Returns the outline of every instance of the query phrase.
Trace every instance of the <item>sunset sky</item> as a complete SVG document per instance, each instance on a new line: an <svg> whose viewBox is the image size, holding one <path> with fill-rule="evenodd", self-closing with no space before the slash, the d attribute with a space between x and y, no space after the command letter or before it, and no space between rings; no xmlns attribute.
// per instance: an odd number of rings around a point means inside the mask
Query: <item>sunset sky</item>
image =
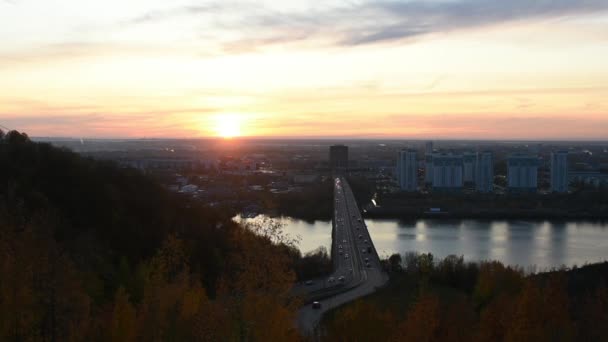
<svg viewBox="0 0 608 342"><path fill-rule="evenodd" d="M608 0L459 0L429 1L309 0L203 1L181 0L0 0L0 125L36 136L89 137L202 137L212 136L505 139L608 139Z"/></svg>

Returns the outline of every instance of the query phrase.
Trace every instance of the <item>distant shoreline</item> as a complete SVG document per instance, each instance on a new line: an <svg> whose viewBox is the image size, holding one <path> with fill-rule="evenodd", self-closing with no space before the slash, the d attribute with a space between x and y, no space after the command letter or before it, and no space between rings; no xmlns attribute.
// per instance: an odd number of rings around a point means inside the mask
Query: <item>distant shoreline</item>
<svg viewBox="0 0 608 342"><path fill-rule="evenodd" d="M468 213L455 213L447 212L439 214L417 213L410 212L406 213L387 210L368 210L363 213L364 219L395 220L404 220L408 221L427 220L436 220L440 221L459 220L498 221L514 221L519 220L533 222L543 222L560 223L569 222L592 223L604 223L608 224L608 213L601 216L594 214L583 215L579 214L573 215L567 215L561 214L557 215L546 215L546 213L504 213L500 214L496 213L478 213L474 214ZM325 222L331 222L331 217L290 215L286 213L273 212L260 212L259 215L265 215L271 218L289 218L304 221L308 223L313 223L318 221Z"/></svg>
<svg viewBox="0 0 608 342"><path fill-rule="evenodd" d="M415 210L408 211L401 208L374 208L367 210L364 214L365 218L382 219L404 219L409 220L426 219L449 220L455 219L468 220L511 220L544 221L558 222L571 221L596 222L608 223L608 212L598 213L563 213L547 211L530 211L526 212L508 211L497 211L477 212L475 213L463 211L448 211L436 213L432 213Z"/></svg>

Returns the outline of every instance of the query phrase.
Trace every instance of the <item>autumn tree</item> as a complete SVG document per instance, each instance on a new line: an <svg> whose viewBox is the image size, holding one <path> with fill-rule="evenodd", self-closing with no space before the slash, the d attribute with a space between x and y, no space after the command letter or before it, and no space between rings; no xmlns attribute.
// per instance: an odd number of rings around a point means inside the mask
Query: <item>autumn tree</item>
<svg viewBox="0 0 608 342"><path fill-rule="evenodd" d="M418 342L426 342L437 341L439 332L438 329L440 325L440 302L438 297L428 293L420 296L409 310L404 321L399 324L392 337L391 341Z"/></svg>
<svg viewBox="0 0 608 342"><path fill-rule="evenodd" d="M52 237L52 229L44 222L50 221L50 217L40 217L21 225L11 225L11 219L0 220L0 294L0 339L21 340L77 341L86 338L90 322L90 299L82 287L81 276L70 259L55 243Z"/></svg>
<svg viewBox="0 0 608 342"><path fill-rule="evenodd" d="M166 340L188 340L193 338L193 331L192 327L201 308L208 301L205 291L198 280L190 274L187 258L182 241L173 236L169 236L155 257L144 266L144 277L143 298L137 313L139 331L138 338L151 341Z"/></svg>
<svg viewBox="0 0 608 342"><path fill-rule="evenodd" d="M497 297L503 294L515 294L519 292L523 284L523 272L516 268L506 267L500 262L494 261L492 262L484 262L480 264L478 277L473 296L475 301L479 307L483 307Z"/></svg>
<svg viewBox="0 0 608 342"><path fill-rule="evenodd" d="M116 293L111 316L111 320L109 326L107 327L109 332L109 341L126 342L136 341L137 333L137 313L135 308L129 300L129 296L123 287L120 287Z"/></svg>
<svg viewBox="0 0 608 342"><path fill-rule="evenodd" d="M233 231L231 242L232 250L228 268L231 272L224 278L221 293L224 297L228 297L234 309L235 319L238 323L241 338L257 340L277 340L294 339L297 335L293 323L297 303L290 301L288 295L295 278L288 251L289 240L277 226L265 227L242 227Z"/></svg>
<svg viewBox="0 0 608 342"><path fill-rule="evenodd" d="M581 304L581 308L579 310L579 321L577 337L577 341L599 341L606 338L608 335L608 290L603 282L596 290L586 295Z"/></svg>
<svg viewBox="0 0 608 342"><path fill-rule="evenodd" d="M565 286L565 280L559 275L552 275L545 286L541 286L540 282L535 279L527 279L517 302L515 313L513 317L512 323L506 335L505 341L571 341L573 338L573 328L569 312L569 303Z"/></svg>
<svg viewBox="0 0 608 342"><path fill-rule="evenodd" d="M397 322L393 314L390 310L381 310L378 306L363 300L358 300L355 303L337 311L326 330L328 340L337 341L386 341L390 336Z"/></svg>

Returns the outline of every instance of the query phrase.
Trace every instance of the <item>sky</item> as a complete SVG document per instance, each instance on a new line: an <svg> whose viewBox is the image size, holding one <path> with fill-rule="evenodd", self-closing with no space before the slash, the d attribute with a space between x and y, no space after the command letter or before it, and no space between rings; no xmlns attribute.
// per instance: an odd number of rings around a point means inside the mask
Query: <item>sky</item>
<svg viewBox="0 0 608 342"><path fill-rule="evenodd" d="M213 0L209 1L165 0L0 0L0 125L39 137L184 138L219 136L444 139L545 139L608 139L608 0L404 0L398 1L338 0Z"/></svg>

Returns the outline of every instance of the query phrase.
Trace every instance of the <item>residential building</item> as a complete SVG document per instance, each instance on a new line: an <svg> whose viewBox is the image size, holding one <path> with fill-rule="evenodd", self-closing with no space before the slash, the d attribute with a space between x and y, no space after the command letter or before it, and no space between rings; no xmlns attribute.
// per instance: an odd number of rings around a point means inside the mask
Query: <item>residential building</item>
<svg viewBox="0 0 608 342"><path fill-rule="evenodd" d="M477 191L483 193L490 193L493 191L494 175L494 162L493 153L489 151L482 152L478 152L476 156L475 186Z"/></svg>
<svg viewBox="0 0 608 342"><path fill-rule="evenodd" d="M348 169L348 147L343 145L334 145L330 147L330 166L332 170Z"/></svg>
<svg viewBox="0 0 608 342"><path fill-rule="evenodd" d="M401 190L406 191L412 192L417 191L418 186L417 171L417 152L414 150L404 150L399 152L397 163L397 179Z"/></svg>
<svg viewBox="0 0 608 342"><path fill-rule="evenodd" d="M508 175L507 173L508 181L508 187L510 192L519 193L533 193L537 191L538 185L538 170L539 160L537 156L533 156L521 154L516 154L509 157L507 161Z"/></svg>
<svg viewBox="0 0 608 342"><path fill-rule="evenodd" d="M557 152L551 153L551 167L550 171L551 187L552 192L560 193L564 193L568 192L569 183L568 170L568 151L559 151Z"/></svg>
<svg viewBox="0 0 608 342"><path fill-rule="evenodd" d="M433 154L433 141L428 141L425 145L425 155Z"/></svg>
<svg viewBox="0 0 608 342"><path fill-rule="evenodd" d="M433 180L432 185L434 191L460 191L463 186L463 159L462 155L442 154L435 154L433 157Z"/></svg>
<svg viewBox="0 0 608 342"><path fill-rule="evenodd" d="M475 182L476 154L474 153L465 153L463 156L463 182L466 183L471 184Z"/></svg>
<svg viewBox="0 0 608 342"><path fill-rule="evenodd" d="M425 183L430 184L432 184L433 180L433 154L426 154L425 157Z"/></svg>

